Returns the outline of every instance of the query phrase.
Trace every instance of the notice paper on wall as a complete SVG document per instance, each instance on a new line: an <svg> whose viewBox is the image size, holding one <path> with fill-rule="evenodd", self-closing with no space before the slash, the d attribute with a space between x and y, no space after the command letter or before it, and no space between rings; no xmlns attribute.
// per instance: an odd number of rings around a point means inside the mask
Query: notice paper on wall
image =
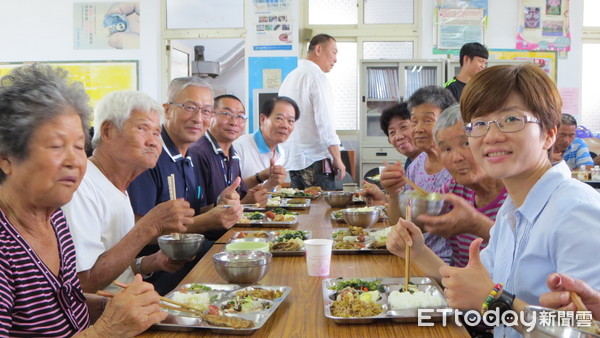
<svg viewBox="0 0 600 338"><path fill-rule="evenodd" d="M118 2L114 3L102 2L85 2L83 3L74 3L73 21L74 29L74 49L139 49L140 19L140 13L139 2Z"/></svg>
<svg viewBox="0 0 600 338"><path fill-rule="evenodd" d="M293 30L295 22L291 0L274 0L266 1L252 0L253 10L253 14L251 18L250 25L247 25L248 29L248 34L253 50L258 51L287 50L292 50L292 44L295 35Z"/></svg>

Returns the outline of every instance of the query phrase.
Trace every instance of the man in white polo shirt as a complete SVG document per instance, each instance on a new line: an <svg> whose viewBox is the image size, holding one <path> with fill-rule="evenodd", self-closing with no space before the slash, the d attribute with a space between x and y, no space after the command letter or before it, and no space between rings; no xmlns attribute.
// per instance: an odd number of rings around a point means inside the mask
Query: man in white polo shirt
<svg viewBox="0 0 600 338"><path fill-rule="evenodd" d="M260 128L252 134L245 135L233 142L240 159L241 173L245 183L249 187L264 183L264 187L270 191L283 182L286 176L286 170L284 166L285 158L284 149L278 145L287 140L294 129L294 125L300 114L298 106L294 100L284 96L277 96L265 102L260 113Z"/></svg>

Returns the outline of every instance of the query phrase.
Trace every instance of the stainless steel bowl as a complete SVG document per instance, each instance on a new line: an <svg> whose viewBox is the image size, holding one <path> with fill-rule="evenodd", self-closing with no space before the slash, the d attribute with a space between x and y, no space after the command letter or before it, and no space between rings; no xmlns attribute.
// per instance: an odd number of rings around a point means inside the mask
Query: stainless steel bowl
<svg viewBox="0 0 600 338"><path fill-rule="evenodd" d="M324 197L326 201L331 207L336 208L342 208L351 203L352 202L352 198L354 194L353 192L343 191L328 191L323 193Z"/></svg>
<svg viewBox="0 0 600 338"><path fill-rule="evenodd" d="M269 238L261 238L249 237L247 238L232 239L228 242L230 243L245 242L263 242L265 243L269 241Z"/></svg>
<svg viewBox="0 0 600 338"><path fill-rule="evenodd" d="M188 260L195 256L199 250L205 237L201 234L183 234L173 235L169 234L158 237L158 243L161 250L170 258L174 260Z"/></svg>
<svg viewBox="0 0 600 338"><path fill-rule="evenodd" d="M266 275L269 270L272 257L272 253L250 250L238 250L234 251L226 251L217 253L213 257L213 261L215 268L219 275L229 283L242 284L253 284L259 281Z"/></svg>
<svg viewBox="0 0 600 338"><path fill-rule="evenodd" d="M413 223L423 229L423 223L417 220L417 216L424 214L429 215L436 216L447 212L446 202L442 199L442 195L437 193L431 193L424 195L414 190L410 190L401 193L399 197L399 210L402 218L406 218L406 206L410 200L411 206L411 219Z"/></svg>
<svg viewBox="0 0 600 338"><path fill-rule="evenodd" d="M525 322L531 322L535 319L535 324L530 332L528 332L526 327L523 333L523 337L533 337L537 338L544 337L554 337L577 338L598 338L600 335L595 334L584 331L577 327L573 327L562 325L558 319L560 317L557 310L538 306L526 306L525 311ZM545 312L545 318L550 318L551 315L555 319L554 323L546 322L542 323L541 320L542 312ZM572 318L575 320L575 314Z"/></svg>
<svg viewBox="0 0 600 338"><path fill-rule="evenodd" d="M353 226L357 226L361 227L366 228L371 226L377 222L380 216L380 208L368 207L373 210L366 211L364 206L363 208L350 208L342 210L342 214L344 219L349 225Z"/></svg>

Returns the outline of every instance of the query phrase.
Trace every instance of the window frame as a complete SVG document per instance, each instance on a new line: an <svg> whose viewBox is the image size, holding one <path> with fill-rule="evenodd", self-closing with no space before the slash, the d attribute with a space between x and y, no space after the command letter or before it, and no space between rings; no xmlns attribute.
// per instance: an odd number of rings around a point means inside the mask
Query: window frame
<svg viewBox="0 0 600 338"><path fill-rule="evenodd" d="M360 112L361 76L360 69L363 58L363 43L372 41L413 42L413 59L421 59L421 42L420 35L422 30L418 22L421 14L422 8L421 1L413 0L413 24L364 24L364 2L369 0L357 0L358 14L358 23L350 25L310 25L308 20L309 6L309 1L302 1L301 8L301 12L300 39L305 42L300 47L300 57L305 59L307 52L307 47L311 37L315 34L320 33L325 33L335 37L337 41L344 42L356 42L357 46L357 52L356 57L358 61L356 70L358 77L356 107L356 130L337 130L338 134L342 135L347 134L357 134L360 128L360 123L359 116Z"/></svg>

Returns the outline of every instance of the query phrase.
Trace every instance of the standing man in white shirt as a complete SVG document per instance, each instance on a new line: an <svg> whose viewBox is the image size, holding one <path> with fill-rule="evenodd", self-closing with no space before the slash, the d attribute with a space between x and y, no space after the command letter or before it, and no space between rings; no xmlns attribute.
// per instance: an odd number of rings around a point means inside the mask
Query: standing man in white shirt
<svg viewBox="0 0 600 338"><path fill-rule="evenodd" d="M343 180L346 170L341 158L340 147L340 141L333 122L333 96L331 87L325 74L331 70L336 62L337 49L336 40L327 34L318 34L311 39L309 46L307 58L299 61L298 67L287 75L282 84L279 91L279 96L287 96L296 101L302 114L302 119L298 120L294 131L286 143L288 154L286 166L289 171L292 187L302 189L312 186L319 186L325 190L335 190L335 175L339 173L339 178Z"/></svg>

